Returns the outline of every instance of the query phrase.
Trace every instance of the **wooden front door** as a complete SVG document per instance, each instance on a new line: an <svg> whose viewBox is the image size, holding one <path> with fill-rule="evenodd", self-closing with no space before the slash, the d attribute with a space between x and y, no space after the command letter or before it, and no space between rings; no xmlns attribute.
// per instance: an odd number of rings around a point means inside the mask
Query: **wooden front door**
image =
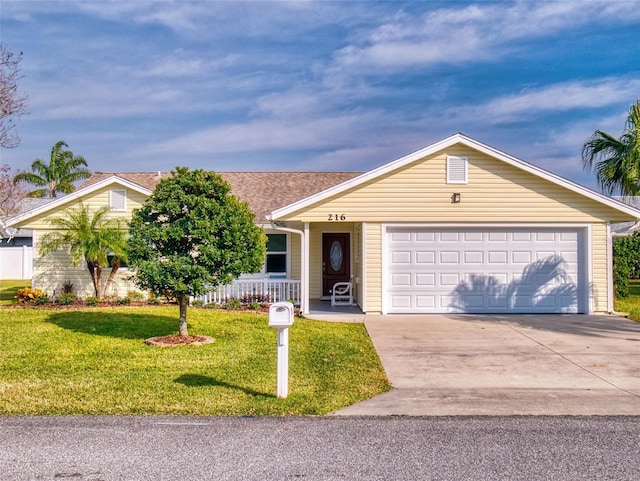
<svg viewBox="0 0 640 481"><path fill-rule="evenodd" d="M322 276L323 286L322 293L323 297L331 295L331 289L335 283L349 281L351 275L350 260L350 233L323 233L322 246L323 257L322 268Z"/></svg>

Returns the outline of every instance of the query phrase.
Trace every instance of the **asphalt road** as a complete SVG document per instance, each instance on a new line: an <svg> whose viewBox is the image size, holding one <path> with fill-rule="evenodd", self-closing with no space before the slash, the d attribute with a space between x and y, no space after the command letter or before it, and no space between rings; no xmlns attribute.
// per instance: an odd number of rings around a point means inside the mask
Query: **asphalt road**
<svg viewBox="0 0 640 481"><path fill-rule="evenodd" d="M143 480L457 480L555 480L640 480L640 417L436 417L288 418L112 417L0 417L0 480L28 480L130 481Z"/></svg>

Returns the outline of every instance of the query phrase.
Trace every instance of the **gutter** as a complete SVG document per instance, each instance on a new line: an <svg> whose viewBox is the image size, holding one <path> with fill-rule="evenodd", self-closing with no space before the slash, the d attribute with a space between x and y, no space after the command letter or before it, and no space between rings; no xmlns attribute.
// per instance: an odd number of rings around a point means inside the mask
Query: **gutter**
<svg viewBox="0 0 640 481"><path fill-rule="evenodd" d="M306 313L307 311L306 279L305 273L307 268L306 264L304 244L304 239L305 235L304 231L294 228L281 226L277 225L270 215L267 215L267 220L269 220L271 228L275 230L297 234L301 236L301 284L300 313Z"/></svg>

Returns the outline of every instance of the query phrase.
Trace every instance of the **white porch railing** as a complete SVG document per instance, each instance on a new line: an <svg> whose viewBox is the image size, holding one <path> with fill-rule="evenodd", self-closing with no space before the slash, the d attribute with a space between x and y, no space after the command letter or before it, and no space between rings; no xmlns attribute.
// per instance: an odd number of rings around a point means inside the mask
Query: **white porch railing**
<svg viewBox="0 0 640 481"><path fill-rule="evenodd" d="M266 279L262 280L254 279L248 279L246 280L236 280L232 283L218 288L198 297L194 297L195 300L201 300L206 304L212 303L221 304L233 298L250 302L254 300L273 303L283 301L290 301L299 306L301 299L301 280L279 279Z"/></svg>

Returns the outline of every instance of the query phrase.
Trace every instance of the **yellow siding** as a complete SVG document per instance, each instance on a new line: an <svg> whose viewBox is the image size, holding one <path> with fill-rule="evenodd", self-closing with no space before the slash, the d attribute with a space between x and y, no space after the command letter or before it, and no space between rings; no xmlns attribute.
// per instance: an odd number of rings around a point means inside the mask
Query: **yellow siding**
<svg viewBox="0 0 640 481"><path fill-rule="evenodd" d="M34 246L33 275L32 286L44 291L52 298L61 293L63 284L69 282L73 284L75 294L81 297L91 296L95 295L89 271L81 265L76 267L72 266L70 256L67 250L54 251L43 257L39 255L39 244L43 236L50 231L34 231ZM107 294L122 297L126 295L128 291L137 289L129 279L131 272L127 269L120 269L117 274ZM102 274L102 282L105 283L110 273L110 269L105 269Z"/></svg>
<svg viewBox="0 0 640 481"><path fill-rule="evenodd" d="M63 216L66 209L77 209L80 203L95 210L109 205L109 190L114 189L123 189L119 184L114 184L69 202L68 205L63 205L56 209L47 212L30 219L26 222L17 224L19 227L27 229L51 229L50 218ZM112 218L122 218L129 220L134 209L140 208L147 197L135 191L126 188L127 194L126 211L110 211L107 217Z"/></svg>
<svg viewBox="0 0 640 481"><path fill-rule="evenodd" d="M309 207L286 216L283 220L296 220L304 222L326 222L330 215L344 215L346 222L592 222L633 220L628 215L527 172L469 148L457 146L416 162ZM446 159L447 155L468 156L468 184L446 184ZM451 203L451 197L454 192L461 193L461 202L456 204Z"/></svg>
<svg viewBox="0 0 640 481"><path fill-rule="evenodd" d="M368 314L380 314L382 311L382 227L380 223L366 223L363 227L364 232L363 236L365 245L364 265L366 282L366 296L365 305L361 308Z"/></svg>
<svg viewBox="0 0 640 481"><path fill-rule="evenodd" d="M301 279L301 236L297 234L293 233L288 233L290 241L290 273L289 275L291 279Z"/></svg>
<svg viewBox="0 0 640 481"><path fill-rule="evenodd" d="M603 313L608 311L608 292L610 287L608 280L608 265L610 261L608 258L607 239L607 231L606 224L594 224L592 227L592 250L591 254L592 264L592 285L593 307L594 313Z"/></svg>
<svg viewBox="0 0 640 481"><path fill-rule="evenodd" d="M34 230L33 286L43 290L52 296L60 293L63 284L67 281L73 283L76 294L83 297L95 294L88 270L82 266L75 267L71 265L70 256L66 250L52 252L44 257L40 257L39 246L40 241L46 233L54 231L49 221L51 218L64 216L66 209L77 209L81 203L93 210L109 205L109 190L114 189L124 189L120 184L113 184L77 199L73 199L54 210L44 213L18 225L20 227ZM131 217L133 209L140 208L147 197L136 191L126 189L126 211L112 211L108 213L107 218L122 218L128 221ZM132 273L127 269L120 269L107 295L124 296L130 290L135 290L133 283L128 279ZM111 269L105 269L101 277L105 283Z"/></svg>

